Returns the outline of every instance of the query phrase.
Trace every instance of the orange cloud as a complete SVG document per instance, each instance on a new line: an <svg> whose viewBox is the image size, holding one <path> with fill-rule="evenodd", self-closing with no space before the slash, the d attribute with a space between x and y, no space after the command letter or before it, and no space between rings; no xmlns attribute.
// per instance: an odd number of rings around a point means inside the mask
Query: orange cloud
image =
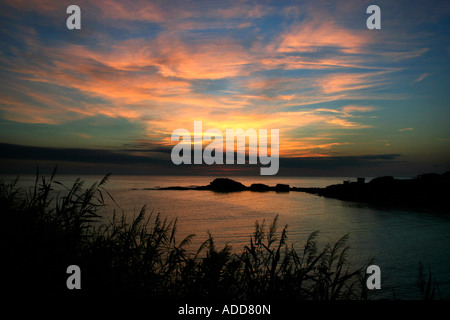
<svg viewBox="0 0 450 320"><path fill-rule="evenodd" d="M12 96L0 100L2 109L10 120L37 123L60 123L72 118L102 115L129 119L147 125L147 138L164 146L171 146L170 135L177 128L191 129L195 120L203 120L204 129L216 128L224 132L228 128L280 129L280 155L313 156L324 156L334 148L347 143L336 138L310 139L296 136L295 129L311 126L323 130L347 130L369 128L359 120L349 121L351 114L372 111L369 106L346 106L341 109L331 107L314 107L315 104L351 98L349 93L383 84L383 73L364 66L365 58L355 54L362 53L368 41L360 32L344 28L331 21L315 19L290 28L287 32L264 43L258 39L248 43L228 34L217 36L199 32L192 36L186 30L205 28L210 21L195 20L203 15L209 19L216 19L219 27L250 28L254 19L268 14L271 10L264 6L235 5L228 8L211 6L200 12L195 4L179 8L154 2L133 1L128 3L105 0L89 5L99 7L99 19L112 18L125 21L145 21L159 24L163 31L145 37L123 40L106 39L95 46L88 46L66 42L57 47L49 47L31 30L25 33L24 41L27 45L27 53L5 63L9 71L18 75L23 83L22 94L36 105L28 105L25 100ZM34 84L64 87L74 93L75 97L55 99L51 92L39 92L34 88ZM286 70L321 70L320 74L304 76L299 73L290 77L284 76ZM209 91L202 89L202 85L212 83L219 79L230 86ZM332 48L333 54L321 54L321 50ZM88 97L78 102L78 96ZM44 3L43 10L51 10ZM309 110L298 110L307 105ZM319 53L311 58L310 52ZM353 70L343 72L343 68Z"/></svg>
<svg viewBox="0 0 450 320"><path fill-rule="evenodd" d="M187 79L219 79L245 75L244 67L250 62L249 53L235 41L229 38L196 40L186 44L178 35L164 34L155 39L135 39L113 44L110 52L96 52L78 45L68 47L62 50L67 54L92 59L115 69L129 71L138 70L148 67L157 68L159 73L166 78L172 77Z"/></svg>
<svg viewBox="0 0 450 320"><path fill-rule="evenodd" d="M138 0L123 2L124 1L104 0L94 2L98 11L102 13L102 15L108 18L137 21L160 22L164 22L168 16L167 11L162 8L155 3L150 1L146 1Z"/></svg>
<svg viewBox="0 0 450 320"><path fill-rule="evenodd" d="M386 79L380 78L380 76L387 73L387 70L382 72L362 73L340 73L330 74L318 79L317 81L322 90L325 94L341 92L352 91L378 86L385 83Z"/></svg>
<svg viewBox="0 0 450 320"><path fill-rule="evenodd" d="M278 46L277 51L285 53L294 52L315 52L319 51L324 47L329 47L338 48L341 52L354 54L364 52L363 48L367 45L368 39L359 31L350 30L339 26L333 21L325 19L317 19L305 22L295 26L292 28L285 34L281 36Z"/></svg>
<svg viewBox="0 0 450 320"><path fill-rule="evenodd" d="M351 128L358 129L364 128L368 128L372 127L368 125L364 125L353 122L348 121L348 120L337 118L332 118L334 119L329 119L325 121L327 123L332 125L336 125L340 127Z"/></svg>
<svg viewBox="0 0 450 320"><path fill-rule="evenodd" d="M350 105L342 108L342 110L344 113L361 112L368 112L375 111L376 109L375 107L369 106L364 106Z"/></svg>

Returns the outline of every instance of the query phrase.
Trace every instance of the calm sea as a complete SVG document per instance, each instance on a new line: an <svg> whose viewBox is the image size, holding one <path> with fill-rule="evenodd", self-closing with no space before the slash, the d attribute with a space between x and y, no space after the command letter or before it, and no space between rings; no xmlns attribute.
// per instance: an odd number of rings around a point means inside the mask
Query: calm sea
<svg viewBox="0 0 450 320"><path fill-rule="evenodd" d="M114 208L119 212L124 211L126 215L131 217L139 212L143 205L147 205L147 212L159 213L164 217L171 219L178 218L177 241L181 241L187 234L196 234L192 246L193 252L206 239L208 229L214 238L218 247L229 243L237 253L248 243L256 221L270 223L278 214L280 230L288 224L288 242L300 249L311 232L319 230L319 245L323 247L326 243L334 242L347 233L350 235L349 260L356 265L367 262L370 258L374 258L374 263L381 268L381 288L371 297L380 298L420 299L420 292L415 285L418 263L422 262L426 271L430 270L438 283L442 298L450 299L450 215L409 211L380 209L360 204L321 197L301 192L278 193L272 192L261 193L255 192L216 193L209 191L171 191L143 190L147 188L174 186L197 186L209 184L214 178L206 176L112 176L106 188L120 206L120 210L110 201L104 212L105 219L112 214ZM278 183L283 183L299 187L322 187L332 184L341 183L350 177L328 178L274 177L233 177L233 179L247 185L254 183L264 183L272 186ZM76 177L60 175L56 179L69 187ZM101 176L85 176L86 186L100 180ZM23 176L20 181L23 186L32 184L34 176Z"/></svg>

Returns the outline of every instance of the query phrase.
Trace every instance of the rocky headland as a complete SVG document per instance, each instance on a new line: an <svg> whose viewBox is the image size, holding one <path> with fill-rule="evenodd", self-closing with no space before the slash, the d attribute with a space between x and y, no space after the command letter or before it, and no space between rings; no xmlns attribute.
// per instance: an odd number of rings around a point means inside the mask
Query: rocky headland
<svg viewBox="0 0 450 320"><path fill-rule="evenodd" d="M356 182L344 181L340 184L331 185L324 188L308 187L292 187L286 184L278 184L271 186L265 184L257 183L247 186L237 181L227 178L218 178L212 181L209 185L201 186L183 187L179 186L159 188L148 188L148 190L207 190L217 192L239 192L243 191L262 192L305 192L321 196L343 200L367 203L378 205L385 205L417 209L432 209L447 210L450 214L450 171L443 174L437 174L433 173L423 174L411 179L398 179L391 176L387 176L375 178L366 183L364 178L358 178Z"/></svg>

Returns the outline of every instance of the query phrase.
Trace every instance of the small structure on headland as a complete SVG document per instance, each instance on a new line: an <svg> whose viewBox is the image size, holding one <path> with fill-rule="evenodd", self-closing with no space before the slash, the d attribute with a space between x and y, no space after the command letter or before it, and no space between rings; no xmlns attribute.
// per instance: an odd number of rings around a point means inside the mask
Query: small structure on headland
<svg viewBox="0 0 450 320"><path fill-rule="evenodd" d="M335 198L342 200L362 202L395 206L423 210L436 209L440 211L450 212L450 199L447 194L450 194L450 171L443 174L423 174L411 179L397 179L391 176L387 176L375 178L366 183L364 177L358 177L356 182L345 181L341 184L330 185L324 188L316 187L291 187L287 184L278 184L274 187L259 183L253 184L249 187L239 182L226 178L217 178L208 185L203 186L151 188L146 190L208 190L216 192L232 192L247 191L262 192L266 191L285 192L293 191L304 192L326 197Z"/></svg>
<svg viewBox="0 0 450 320"><path fill-rule="evenodd" d="M356 183L361 184L365 184L365 177L358 177ZM349 180L344 180L343 183L345 185L350 185L348 184L353 183Z"/></svg>

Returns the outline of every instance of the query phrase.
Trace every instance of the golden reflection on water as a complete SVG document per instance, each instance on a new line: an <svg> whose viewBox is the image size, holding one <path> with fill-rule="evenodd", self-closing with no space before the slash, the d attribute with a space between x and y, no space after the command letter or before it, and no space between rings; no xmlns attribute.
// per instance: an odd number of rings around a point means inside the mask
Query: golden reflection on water
<svg viewBox="0 0 450 320"><path fill-rule="evenodd" d="M218 193L207 191L144 190L144 188L175 186L206 185L214 179L213 177L177 177L113 176L107 187L121 208L117 208L111 200L103 211L106 219L112 215L114 207L119 214L123 208L128 218L138 214L143 205L147 205L147 212L161 213L162 217L178 220L176 240L180 242L188 234L197 234L189 248L195 252L207 237L207 231L210 231L219 249L229 243L237 253L247 246L256 221L270 223L279 214L279 231L288 224L288 237L287 242L301 249L310 233L319 229L319 246L334 242L349 232L349 260L358 265L373 257L382 270L382 295L390 299L395 291L396 296L416 299L418 291L414 286L417 265L421 261L425 266L430 267L438 281L442 296L450 299L450 259L446 253L450 253L450 243L447 238L450 233L450 220L448 216L434 214L395 210L382 210L364 205L321 197L301 192L277 193L272 191L263 193L247 191L228 193ZM311 187L324 186L335 183L340 183L347 178L321 178L243 177L234 179L248 186L252 183L265 183L272 186L278 183L286 183L292 186ZM70 186L77 177L63 175L59 180ZM25 186L34 184L34 176L21 178L21 183ZM86 187L103 177L81 177L86 180Z"/></svg>

